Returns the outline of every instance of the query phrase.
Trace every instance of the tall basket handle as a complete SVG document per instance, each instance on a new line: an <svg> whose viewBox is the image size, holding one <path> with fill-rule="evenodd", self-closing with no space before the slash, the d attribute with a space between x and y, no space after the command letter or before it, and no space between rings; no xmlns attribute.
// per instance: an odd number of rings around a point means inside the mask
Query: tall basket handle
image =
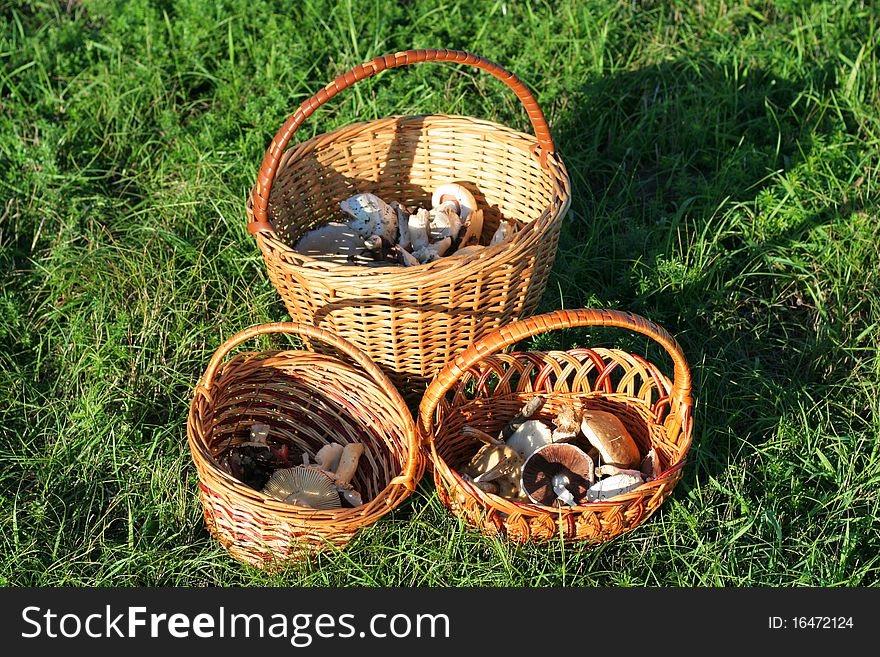
<svg viewBox="0 0 880 657"><path fill-rule="evenodd" d="M404 51L375 58L338 77L313 96L302 103L280 128L269 147L260 168L254 192L253 221L248 224L248 231L255 236L257 232L274 230L266 217L269 195L281 156L294 133L310 115L333 96L361 80L372 76L386 69L419 63L435 61L467 64L486 71L506 84L517 96L526 110L541 150L540 155L542 165L546 165L546 158L555 148L546 119L533 94L513 73L486 59L463 51L440 49L421 49Z"/></svg>
<svg viewBox="0 0 880 657"><path fill-rule="evenodd" d="M213 380L221 364L231 350L243 342L260 335L272 333L283 333L302 336L330 345L349 357L368 374L371 379L391 398L396 406L403 409L408 408L399 392L390 380L365 352L343 338L311 325L297 322L277 322L252 326L233 335L220 346L210 360L202 381L195 390L210 397ZM391 481L392 484L402 484L412 491L417 483L420 460L419 449L414 422L408 412L403 416L409 420L403 428L409 450L406 471Z"/></svg>
<svg viewBox="0 0 880 657"><path fill-rule="evenodd" d="M441 400L466 370L477 364L484 358L515 344L521 340L544 332L575 327L596 326L621 327L646 335L660 344L672 358L674 366L674 377L670 398L681 406L681 412L692 406L691 383L690 371L683 353L677 342L666 330L641 316L628 312L601 309L578 309L574 310L559 310L513 322L482 338L447 364L437 375L425 392L419 410L419 426L424 438L429 436L431 418Z"/></svg>

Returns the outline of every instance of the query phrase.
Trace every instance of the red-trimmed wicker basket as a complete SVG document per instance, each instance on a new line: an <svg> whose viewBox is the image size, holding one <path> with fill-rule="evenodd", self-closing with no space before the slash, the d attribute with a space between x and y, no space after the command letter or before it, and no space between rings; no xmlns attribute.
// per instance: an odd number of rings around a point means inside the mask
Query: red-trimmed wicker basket
<svg viewBox="0 0 880 657"><path fill-rule="evenodd" d="M438 495L451 512L485 534L501 534L517 542L547 541L561 537L565 541L603 541L634 528L652 514L672 491L681 476L691 442L693 425L690 370L676 340L660 326L634 314L614 311L585 309L570 311L557 311L524 319L492 332L447 364L427 389L419 411L419 434L429 453ZM507 421L537 392L547 399L537 418L550 421L565 403L616 413L630 432L644 455L653 446L659 456L661 475L629 492L604 501L574 506L553 507L515 502L481 490L464 480L457 472L484 444L462 436L461 428L468 424L496 436ZM621 327L648 336L664 347L674 363L674 379L670 381L657 366L634 353L600 347L553 351L501 352L519 341L546 331L583 326Z"/></svg>
<svg viewBox="0 0 880 657"><path fill-rule="evenodd" d="M235 559L269 570L333 546L344 546L359 529L373 523L403 502L414 489L424 470L425 461L417 443L414 421L402 397L387 377L363 352L340 337L308 325L291 323L258 324L231 337L215 352L194 394L189 413L187 429L189 447L197 469L201 502L207 527ZM269 423L272 437L285 441L294 453L306 452L313 458L320 447L329 442L366 444L352 483L366 502L360 507L320 511L280 502L237 480L218 464L221 445L247 440L251 423ZM253 337L270 333L287 333L327 344L352 361L353 365L333 355L297 350L245 352L225 360L233 348Z"/></svg>
<svg viewBox="0 0 880 657"><path fill-rule="evenodd" d="M280 128L267 151L248 202L249 230L256 238L270 278L294 320L324 328L360 347L398 384L420 395L428 382L450 358L490 331L533 312L543 293L555 257L562 218L570 205L570 181L551 138L549 126L533 94L514 74L485 59L464 52L445 50L413 50L376 58L339 77L303 104ZM366 267L323 262L296 252L292 247L304 232L330 221L345 220L338 203L354 193L367 192L414 207L429 204L433 188L447 182L461 182L471 190L484 213L484 241L490 237L503 218L516 219L522 226L512 241L468 255L455 255L416 267ZM311 138L285 150L293 134L318 107L356 82L390 68L430 61L465 64L484 70L505 83L516 95L527 111L535 137L492 122L464 116L444 115L398 116L357 123Z"/></svg>

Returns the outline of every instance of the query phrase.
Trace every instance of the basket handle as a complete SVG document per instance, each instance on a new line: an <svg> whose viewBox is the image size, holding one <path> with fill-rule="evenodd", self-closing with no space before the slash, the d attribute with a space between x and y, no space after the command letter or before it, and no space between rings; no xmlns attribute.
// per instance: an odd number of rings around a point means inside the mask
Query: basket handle
<svg viewBox="0 0 880 657"><path fill-rule="evenodd" d="M312 113L331 98L356 82L374 75L386 69L418 63L435 61L467 64L486 71L506 84L517 96L526 110L541 150L540 154L541 164L546 166L546 158L555 148L546 119L533 94L513 73L486 59L466 52L442 49L422 49L404 51L375 58L338 77L313 96L302 103L280 128L269 147L260 168L256 185L254 189L253 221L248 224L248 231L253 235L262 231L274 231L267 217L269 193L283 152L294 133Z"/></svg>
<svg viewBox="0 0 880 657"><path fill-rule="evenodd" d="M496 353L526 338L552 330L586 326L605 326L626 328L650 337L661 345L672 358L674 366L673 386L670 395L671 399L679 404L682 412L692 406L690 371L683 353L677 342L666 330L641 316L628 312L601 309L579 309L575 310L559 310L513 322L482 338L447 364L437 375L427 389L419 408L419 425L424 438L428 438L430 420L442 398L466 370L475 365L486 356Z"/></svg>
<svg viewBox="0 0 880 657"><path fill-rule="evenodd" d="M327 331L308 324L293 322L278 322L252 326L237 333L225 341L217 350L211 359L200 384L196 390L210 396L212 382L223 360L231 350L243 342L257 336L270 333L283 333L302 336L322 342L335 348L350 358L365 371L374 382L392 399L394 404L400 408L408 408L403 398L390 380L374 362L360 349L346 340ZM418 482L419 452L414 423L407 413L410 420L403 428L409 449L407 465L404 473L394 479L389 483L403 485L412 492Z"/></svg>

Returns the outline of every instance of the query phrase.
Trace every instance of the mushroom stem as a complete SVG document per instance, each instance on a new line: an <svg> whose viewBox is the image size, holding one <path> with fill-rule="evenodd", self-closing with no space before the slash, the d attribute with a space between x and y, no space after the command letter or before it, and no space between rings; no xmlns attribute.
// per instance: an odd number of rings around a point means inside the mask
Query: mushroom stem
<svg viewBox="0 0 880 657"><path fill-rule="evenodd" d="M542 396L534 395L522 408L507 424L502 431L502 438L506 440L526 421L534 415L539 410L543 407L545 401Z"/></svg>
<svg viewBox="0 0 880 657"><path fill-rule="evenodd" d="M475 427L469 426L464 426L461 430L462 437L463 436L477 439L489 445L498 445L504 442L500 439L495 437Z"/></svg>

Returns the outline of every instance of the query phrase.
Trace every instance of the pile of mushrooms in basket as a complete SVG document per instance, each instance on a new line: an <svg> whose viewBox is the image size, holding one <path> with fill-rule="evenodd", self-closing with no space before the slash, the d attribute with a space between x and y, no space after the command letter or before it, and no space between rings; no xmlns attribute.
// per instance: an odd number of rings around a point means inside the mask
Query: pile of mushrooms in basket
<svg viewBox="0 0 880 657"><path fill-rule="evenodd" d="M653 448L643 455L627 429L617 416L607 411L577 408L571 404L563 405L551 424L532 417L543 407L544 399L536 394L505 426L497 438L474 427L466 426L461 429L466 436L486 443L459 473L467 481L482 490L514 501L549 506L578 506L591 502L603 501L628 492L659 475L657 453Z"/></svg>
<svg viewBox="0 0 880 657"><path fill-rule="evenodd" d="M308 453L304 451L299 455L299 463L287 443L276 439L272 435L269 425L255 422L250 429L250 440L222 445L222 455L219 460L221 467L234 477L252 488L285 503L320 510L328 510L361 506L364 502L361 494L351 483L364 450L364 445L358 442L345 444L331 443L323 446L314 456L315 463L311 463Z"/></svg>
<svg viewBox="0 0 880 657"><path fill-rule="evenodd" d="M295 250L310 257L342 264L381 266L389 265L414 266L429 263L445 256L473 253L488 246L494 246L512 238L518 228L515 222L503 219L487 244L480 244L483 227L483 211L477 207L476 199L467 188L457 183L447 183L433 190L430 209L422 207L410 208L396 201L387 202L372 193L358 193L342 201L339 207L348 218L346 222L330 222L303 234L294 246Z"/></svg>

